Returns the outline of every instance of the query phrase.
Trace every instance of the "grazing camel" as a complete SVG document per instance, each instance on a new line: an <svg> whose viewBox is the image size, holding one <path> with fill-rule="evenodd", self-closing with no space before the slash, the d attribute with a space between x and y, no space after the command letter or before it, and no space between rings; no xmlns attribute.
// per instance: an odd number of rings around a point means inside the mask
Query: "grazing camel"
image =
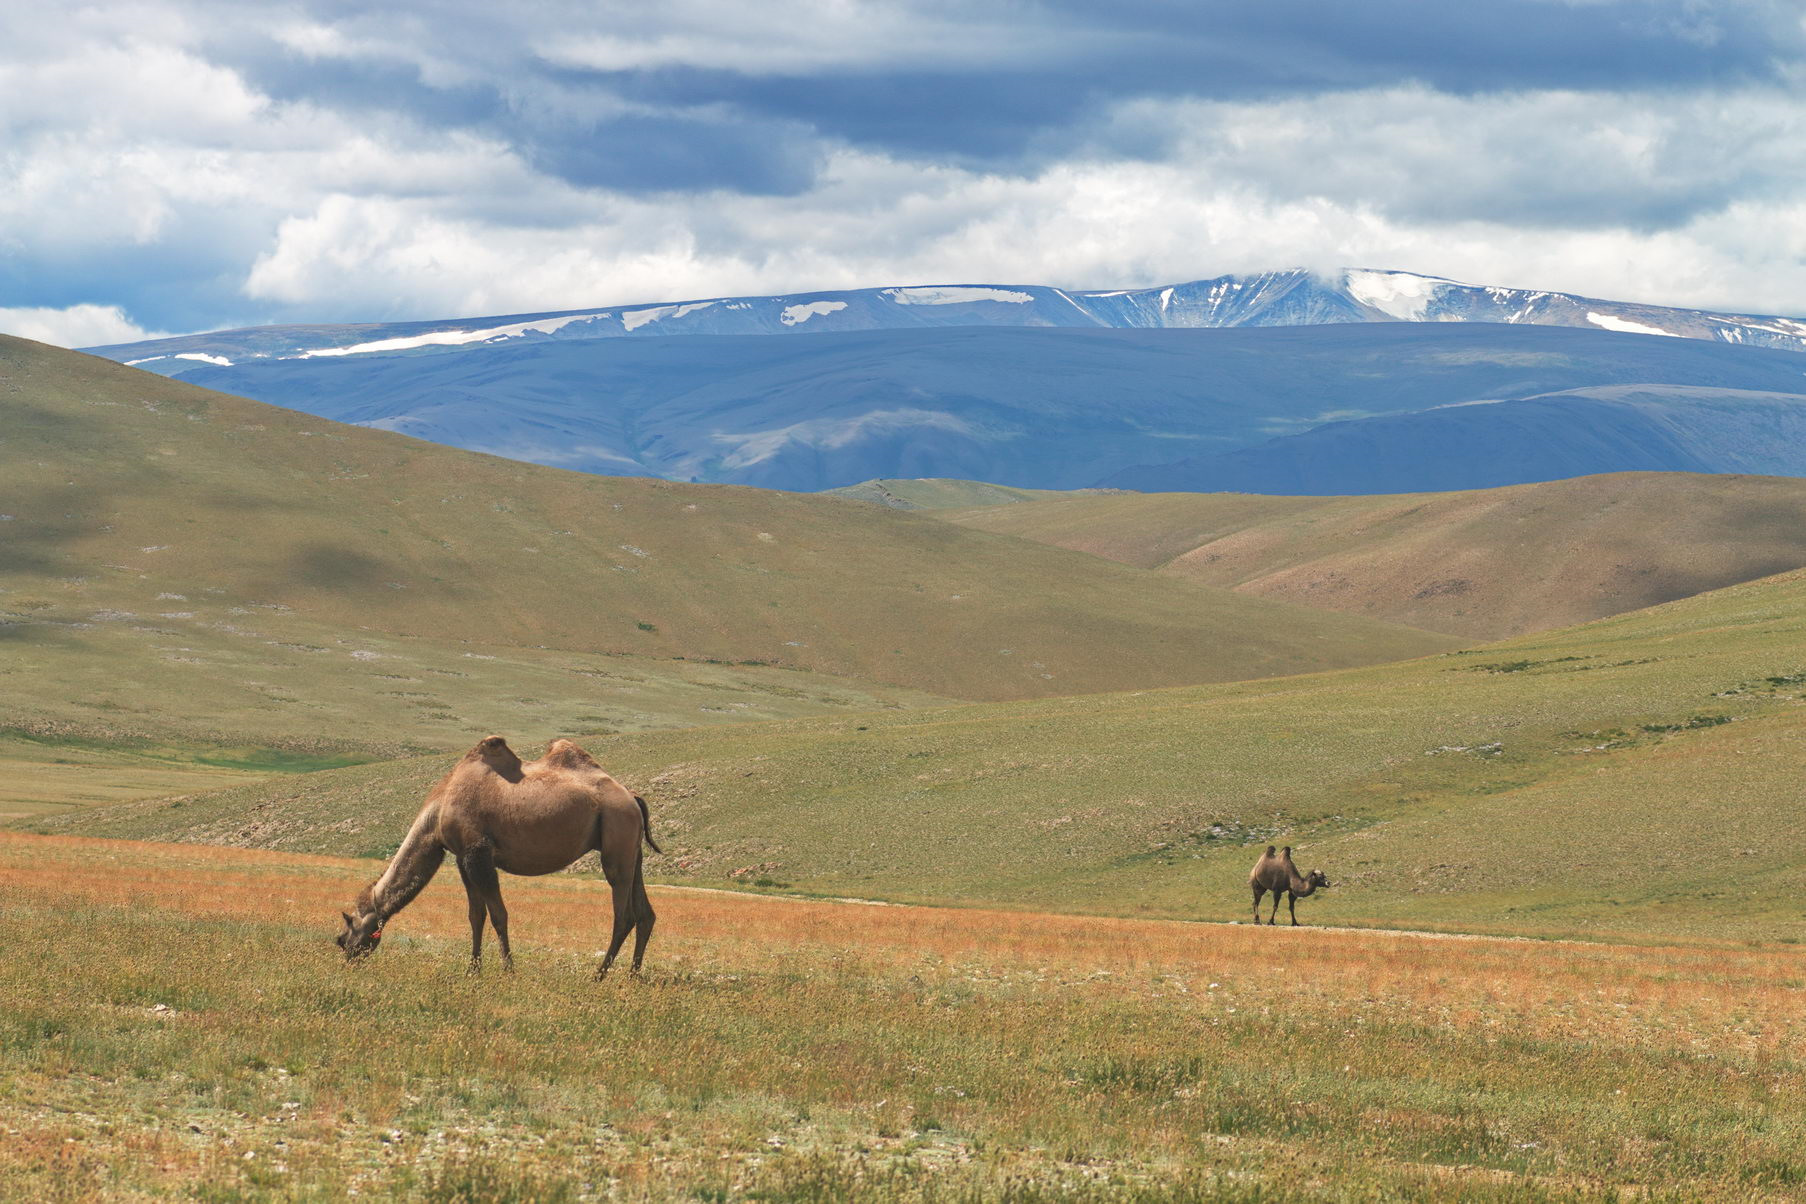
<svg viewBox="0 0 1806 1204"><path fill-rule="evenodd" d="M552 741L542 759L524 764L500 736L481 740L433 789L384 873L360 893L337 941L349 960L370 954L378 947L385 924L417 896L437 871L448 851L454 858L467 892L472 935L471 972L479 972L485 917L494 925L505 969L512 969L507 914L499 889L498 869L526 877L562 870L591 850L599 851L604 873L612 888L614 921L610 946L595 975L599 979L613 963L629 931L637 928L632 967L638 973L656 919L643 883L641 841L662 853L651 837L647 804L607 774L587 752L565 738Z"/></svg>
<svg viewBox="0 0 1806 1204"><path fill-rule="evenodd" d="M1320 888L1328 888L1331 884L1321 871L1313 871L1307 876L1300 875L1292 860L1290 846L1285 847L1280 855L1276 856L1274 846L1268 846L1264 855L1258 860L1250 874L1249 882L1253 895L1253 920L1256 925L1260 925L1258 910L1263 894L1271 890L1273 897L1272 913L1267 924L1274 925L1282 896L1289 896L1288 904L1292 926L1298 926L1295 909L1296 899L1310 895Z"/></svg>

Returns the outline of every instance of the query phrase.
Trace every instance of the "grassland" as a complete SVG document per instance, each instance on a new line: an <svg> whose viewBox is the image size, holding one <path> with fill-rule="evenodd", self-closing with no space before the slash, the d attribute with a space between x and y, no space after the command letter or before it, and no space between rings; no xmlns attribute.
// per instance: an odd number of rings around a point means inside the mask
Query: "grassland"
<svg viewBox="0 0 1806 1204"><path fill-rule="evenodd" d="M1806 869L1806 804L1796 786L1806 746L1806 573L1793 573L1550 634L1399 664L1266 681L617 735L588 743L610 769L648 797L670 855L652 863L656 880L890 899L1209 919L1245 916L1247 869L1260 845L1292 843L1306 868L1324 867L1337 887L1299 907L1312 922L1530 934L1806 940L1806 925L1791 886ZM391 849L447 759L437 755L37 820L35 830L369 856Z"/></svg>
<svg viewBox="0 0 1806 1204"><path fill-rule="evenodd" d="M468 744L471 731L504 730L531 740L565 732L603 733L901 707L948 701L922 692L767 666L596 654L406 637L366 629L330 627L279 608L213 607L216 616L104 613L61 619L35 615L15 628L0 665L0 760L49 762L75 754L198 769L213 763L270 773L381 759ZM16 800L14 790L0 787L0 810Z"/></svg>
<svg viewBox="0 0 1806 1204"><path fill-rule="evenodd" d="M233 641L235 627L294 628L293 643L327 647L368 634L492 653L496 647L672 661L745 662L951 698L1006 698L1247 677L1390 659L1449 646L1446 637L1165 580L1086 556L839 499L572 473L465 452L217 394L93 358L0 337L0 638L9 648L44 649L43 668L0 678L0 705L27 713L75 693L57 675L78 663L105 666L123 679L164 673L165 645ZM176 730L191 691L177 689L157 699ZM270 660L269 684L290 688L282 660ZM105 625L144 639L89 640ZM271 646L251 639L238 646L255 659Z"/></svg>
<svg viewBox="0 0 1806 1204"><path fill-rule="evenodd" d="M897 479L868 480L854 485L823 491L824 495L870 502L897 509L956 509L1013 504L1028 501L1066 498L1100 492L1092 490L1061 491L1000 485L986 482L941 478Z"/></svg>
<svg viewBox="0 0 1806 1204"><path fill-rule="evenodd" d="M1388 496L1274 497L1244 494L1146 494L1094 492L935 512L961 525L1055 544L1172 576L1255 595L1391 621L1477 640L1502 638L1590 621L1806 565L1806 481L1794 478L1678 473L1620 473L1502 488Z"/></svg>
<svg viewBox="0 0 1806 1204"><path fill-rule="evenodd" d="M16 733L0 735L0 766L4 766L5 785L0 796L0 822L64 812L71 809L114 804L145 798L221 789L236 783L257 781L271 773L338 764L333 760L268 764L253 768L243 763L210 764L200 759L221 760L224 749L192 750L186 755L155 748L130 749L114 744L91 745L85 742L56 742L42 737L34 738Z"/></svg>
<svg viewBox="0 0 1806 1204"><path fill-rule="evenodd" d="M0 836L0 891L9 948L0 972L0 1198L37 1201L107 1199L716 1200L1401 1200L1788 1199L1806 1185L1806 956L1795 950L1567 944L835 904L655 889L661 920L644 980L588 981L606 907L601 883L564 877L512 885L519 972L470 980L463 974L463 895L443 877L401 918L369 964L347 968L330 942L331 918L367 872L361 864L264 852Z"/></svg>

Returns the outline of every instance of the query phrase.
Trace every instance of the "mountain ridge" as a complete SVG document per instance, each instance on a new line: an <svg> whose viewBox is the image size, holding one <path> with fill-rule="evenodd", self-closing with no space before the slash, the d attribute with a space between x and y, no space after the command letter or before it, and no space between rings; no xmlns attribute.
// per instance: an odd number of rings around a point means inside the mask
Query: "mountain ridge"
<svg viewBox="0 0 1806 1204"><path fill-rule="evenodd" d="M1105 476L1101 486L1147 492L1246 492L1277 495L1329 496L1482 489L1627 471L1735 472L1796 477L1806 472L1806 394L1667 383L1659 387L1627 383L1584 387L1503 399L1446 404L1415 411L1341 419L1259 444L1166 464L1137 466Z"/></svg>
<svg viewBox="0 0 1806 1204"><path fill-rule="evenodd" d="M1225 328L1406 321L1469 322L1566 326L1806 351L1806 320L1608 300L1559 291L1479 285L1391 269L1344 268L1324 273L1294 268L1127 289L1069 290L1046 285L992 284L894 285L868 288L666 301L520 314L400 322L252 327L85 348L92 353L173 376L225 360L448 353L498 342L661 337L679 334L779 334L924 328L954 325L1080 327L1115 329Z"/></svg>
<svg viewBox="0 0 1806 1204"><path fill-rule="evenodd" d="M1087 488L1128 470L1246 449L1336 421L1606 385L1715 387L1778 393L1806 388L1806 359L1793 352L1572 328L1446 323L1390 323L1252 328L1141 330L959 327L815 334L795 337L677 335L654 339L505 342L444 354L254 360L232 365L196 364L181 379L216 390L491 454L609 475L640 475L811 492L876 478L953 477L1027 488ZM1618 468L1699 468L1699 461L1598 464L1564 460L1555 476ZM1439 482L1387 478L1375 486L1380 493L1442 487ZM1224 489L1211 479L1189 479L1156 488ZM1284 480L1261 492L1311 492Z"/></svg>

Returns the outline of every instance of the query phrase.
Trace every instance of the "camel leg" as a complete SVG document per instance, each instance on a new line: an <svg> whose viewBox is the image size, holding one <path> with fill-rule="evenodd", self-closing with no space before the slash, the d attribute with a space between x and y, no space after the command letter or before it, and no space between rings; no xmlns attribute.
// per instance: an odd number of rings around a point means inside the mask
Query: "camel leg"
<svg viewBox="0 0 1806 1204"><path fill-rule="evenodd" d="M500 893L498 880L488 900L489 915L501 949L502 965L504 972L512 973L513 969L509 937L507 912Z"/></svg>
<svg viewBox="0 0 1806 1204"><path fill-rule="evenodd" d="M651 905L644 884L640 866L636 864L633 888L633 902L637 915L635 940L632 964L632 971L637 975L640 971L645 949L651 936L656 920L656 915Z"/></svg>
<svg viewBox="0 0 1806 1204"><path fill-rule="evenodd" d="M603 959L594 976L599 979L607 974L635 921L631 881L623 882L621 872L609 867L605 860L603 869L612 889L613 913L614 918L610 944Z"/></svg>
<svg viewBox="0 0 1806 1204"><path fill-rule="evenodd" d="M511 949L509 940L507 911L502 900L492 849L485 843L468 851L460 860L460 868L467 876L467 880L475 889L482 905L486 907L488 917L496 932L504 971L512 971ZM473 901L473 922L476 905Z"/></svg>
<svg viewBox="0 0 1806 1204"><path fill-rule="evenodd" d="M1257 885L1252 887L1253 895L1253 921L1257 926L1261 923L1258 909L1265 892L1264 888Z"/></svg>
<svg viewBox="0 0 1806 1204"><path fill-rule="evenodd" d="M1282 898L1285 892L1276 890L1273 894L1272 910L1268 922L1269 926L1276 924L1276 917L1278 908L1281 904Z"/></svg>
<svg viewBox="0 0 1806 1204"><path fill-rule="evenodd" d="M1288 904L1292 926L1298 926L1295 909L1296 899L1297 895L1288 893Z"/></svg>
<svg viewBox="0 0 1806 1204"><path fill-rule="evenodd" d="M486 916L486 906L481 894L473 882L460 856L457 863L460 876L467 893L468 913L472 936L472 948L469 972L473 974L480 973L483 932Z"/></svg>

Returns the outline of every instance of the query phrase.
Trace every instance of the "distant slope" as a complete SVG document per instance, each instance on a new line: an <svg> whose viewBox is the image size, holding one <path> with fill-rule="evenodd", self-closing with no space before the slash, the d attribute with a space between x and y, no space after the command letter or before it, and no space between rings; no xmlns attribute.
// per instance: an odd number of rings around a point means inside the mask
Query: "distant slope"
<svg viewBox="0 0 1806 1204"><path fill-rule="evenodd" d="M1074 553L844 501L734 488L583 476L447 449L384 432L347 427L20 340L0 340L0 638L11 651L0 679L0 700L9 714L46 716L87 728L154 726L185 707L184 674L255 690L257 705L229 709L248 724L307 730L325 670L299 691L296 666L334 664L347 681L394 690L398 717L421 705L455 731L466 728L463 677L494 676L494 693L509 689L487 660L505 651L570 684L560 656L725 662L817 674L828 706L892 695L1003 698L1286 673L1414 655L1448 646L1447 638L1165 580ZM637 674L582 660L595 724L622 727L612 707L631 702ZM381 712L317 712L321 735L380 738ZM546 700L544 679L524 670L511 697L524 715ZM797 690L771 679L736 686L756 714L761 690Z"/></svg>
<svg viewBox="0 0 1806 1204"><path fill-rule="evenodd" d="M1806 398L1797 382L1787 382L1789 391L1771 392L1673 384L1599 386L1559 391L1513 400L1449 405L1414 412L1332 422L1255 446L1109 474L1104 485L1149 491L1242 491L1275 494L1329 495L1483 488L1607 472L1640 471L1739 472L1806 476Z"/></svg>
<svg viewBox="0 0 1806 1204"><path fill-rule="evenodd" d="M1730 475L1626 473L1478 491L1332 498L1269 497L1241 494L1095 494L1048 498L1020 504L940 513L965 526L1029 538L1218 586L1479 639L1499 638L1579 623L1806 566L1806 480Z"/></svg>
<svg viewBox="0 0 1806 1204"><path fill-rule="evenodd" d="M1678 388L1786 394L1806 388L1798 353L1585 330L1505 325L1396 323L1259 329L1152 330L957 328L817 334L802 339L702 336L478 345L458 355L387 355L200 364L185 378L208 387L473 450L599 473L649 475L810 491L877 479L932 477L979 479L1024 488L1076 488L1111 482L1137 488L1233 488L1285 493L1387 491L1508 482L1469 479L1484 468L1515 481L1626 468L1722 468L1680 435L1668 437L1642 461L1630 462L1618 446L1641 411L1616 402L1542 402L1537 432L1493 456L1438 410L1418 425L1386 426L1349 448L1337 441L1369 429L1354 420L1462 403L1631 384L1662 397ZM1766 472L1806 472L1806 443L1778 444ZM1201 485L1189 467L1173 482L1134 466L1189 461L1210 466ZM1316 427L1315 433L1264 447L1270 439ZM1321 490L1297 482L1314 472L1324 477ZM1210 483L1218 470L1236 475L1233 485Z"/></svg>
<svg viewBox="0 0 1806 1204"><path fill-rule="evenodd" d="M1348 268L1320 274L1298 269L1221 277L1147 288L1083 291L1032 285L965 284L894 287L619 305L597 309L403 323L252 328L93 348L97 354L169 374L185 374L210 361L289 357L358 358L395 354L458 354L492 344L695 335L743 335L922 329L951 326L1017 326L1134 329L1254 327L1409 321L1550 325L1661 335L1806 351L1806 323L1793 318L1730 314L1606 300L1548 291L1473 285L1406 272Z"/></svg>
<svg viewBox="0 0 1806 1204"><path fill-rule="evenodd" d="M649 798L667 856L647 862L656 880L713 883L760 878L833 894L1057 906L1066 909L1233 920L1247 916L1246 871L1263 845L1292 844L1305 868L1325 868L1335 886L1297 908L1307 922L1629 937L1661 933L1717 940L1806 940L1793 884L1806 869L1800 774L1806 770L1806 573L1796 572L1561 631L1412 662L1279 680L618 737L593 744L605 764ZM358 853L399 837L442 758L325 772L298 781L89 813L56 823L56 831Z"/></svg>
<svg viewBox="0 0 1806 1204"><path fill-rule="evenodd" d="M870 502L896 509L953 509L1010 504L1041 499L1071 496L1068 492L1030 489L996 485L987 482L938 478L872 480L824 491L824 495Z"/></svg>

